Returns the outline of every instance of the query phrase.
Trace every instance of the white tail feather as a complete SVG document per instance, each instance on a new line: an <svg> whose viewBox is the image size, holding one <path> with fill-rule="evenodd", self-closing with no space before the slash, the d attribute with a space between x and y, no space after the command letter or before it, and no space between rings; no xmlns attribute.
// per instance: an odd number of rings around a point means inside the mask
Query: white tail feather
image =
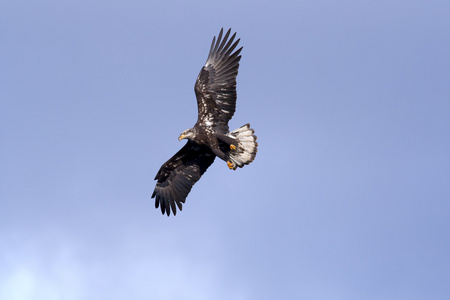
<svg viewBox="0 0 450 300"><path fill-rule="evenodd" d="M229 151L229 157L233 165L234 170L238 167L242 167L251 163L255 158L257 151L258 142L256 142L257 138L254 134L254 130L250 128L250 124L246 124L241 127L235 130L228 133L227 135L239 141L238 145L235 145L237 149Z"/></svg>

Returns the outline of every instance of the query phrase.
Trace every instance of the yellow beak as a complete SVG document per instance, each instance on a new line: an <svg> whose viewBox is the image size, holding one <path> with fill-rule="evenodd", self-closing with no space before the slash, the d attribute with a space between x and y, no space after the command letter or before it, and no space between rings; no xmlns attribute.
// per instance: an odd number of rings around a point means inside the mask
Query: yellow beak
<svg viewBox="0 0 450 300"><path fill-rule="evenodd" d="M185 135L183 134L181 134L178 139L180 141L185 138Z"/></svg>

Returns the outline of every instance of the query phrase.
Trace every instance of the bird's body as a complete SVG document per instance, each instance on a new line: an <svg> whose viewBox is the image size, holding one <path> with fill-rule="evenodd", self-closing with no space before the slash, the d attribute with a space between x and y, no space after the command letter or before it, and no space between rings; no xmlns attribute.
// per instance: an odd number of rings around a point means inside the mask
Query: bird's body
<svg viewBox="0 0 450 300"><path fill-rule="evenodd" d="M222 40L223 28L216 41L214 36L206 64L202 68L195 84L195 91L198 107L198 118L194 127L184 131L178 139L188 139L187 144L162 166L155 177L157 183L151 198L155 198L155 208L161 207L161 211L169 216L171 208L175 216L177 206L181 210L187 196L193 186L213 162L216 156L227 162L228 167L234 170L252 162L257 152L257 144L253 129L247 124L233 131L229 131L228 122L234 114L236 105L236 78L239 66L241 48L233 52L239 42L239 38L234 44L235 33L228 40L231 29L225 35Z"/></svg>

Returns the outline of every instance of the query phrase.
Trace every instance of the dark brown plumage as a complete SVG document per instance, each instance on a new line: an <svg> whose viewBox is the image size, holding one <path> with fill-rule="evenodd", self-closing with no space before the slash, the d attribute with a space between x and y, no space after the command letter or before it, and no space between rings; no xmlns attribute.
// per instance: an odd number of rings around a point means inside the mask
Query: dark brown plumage
<svg viewBox="0 0 450 300"><path fill-rule="evenodd" d="M193 128L186 130L180 135L179 140L188 138L187 144L163 165L158 172L155 178L157 183L151 198L155 198L155 208L160 207L163 214L170 215L171 210L176 215L176 206L180 211L184 202L193 185L197 182L214 160L216 156L227 162L228 167L234 170L238 167L242 167L254 160L257 150L256 136L252 135L255 131L247 124L231 132L229 131L228 122L235 113L236 101L236 80L242 47L235 51L239 42L239 38L233 43L236 33L230 37L231 28L223 37L223 28L217 38L213 39L208 57L198 76L194 87L198 106L198 119Z"/></svg>

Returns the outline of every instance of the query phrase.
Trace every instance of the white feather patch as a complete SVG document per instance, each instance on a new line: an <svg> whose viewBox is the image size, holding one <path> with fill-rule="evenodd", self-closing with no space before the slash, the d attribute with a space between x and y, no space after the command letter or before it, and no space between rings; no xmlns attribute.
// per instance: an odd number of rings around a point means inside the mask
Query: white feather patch
<svg viewBox="0 0 450 300"><path fill-rule="evenodd" d="M257 137L253 134L255 130L251 129L249 124L247 124L233 131L231 131L228 135L238 140L239 144L236 150L230 153L230 159L236 166L241 167L252 162L256 156L258 143L256 141Z"/></svg>

